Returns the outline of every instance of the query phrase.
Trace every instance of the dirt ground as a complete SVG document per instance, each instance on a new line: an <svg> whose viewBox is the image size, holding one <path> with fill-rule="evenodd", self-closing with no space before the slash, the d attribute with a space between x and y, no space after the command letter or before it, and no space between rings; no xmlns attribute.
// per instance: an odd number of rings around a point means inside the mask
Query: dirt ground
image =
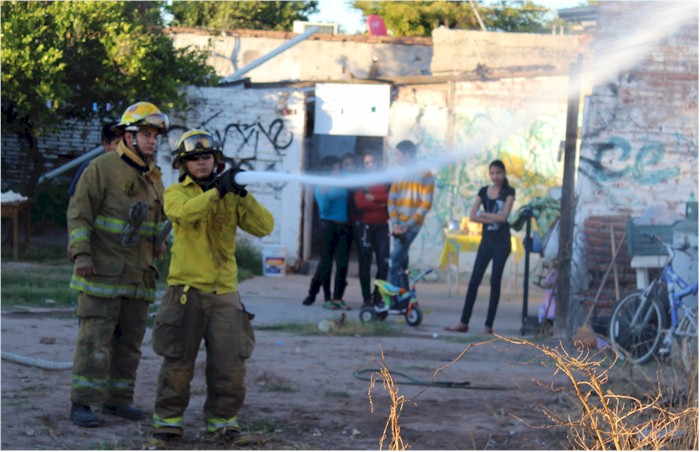
<svg viewBox="0 0 700 452"><path fill-rule="evenodd" d="M371 391L371 404L368 394L371 382L353 375L357 370L378 369L382 350L386 367L395 373L399 395L406 398L399 419L402 440L411 449L524 449L549 450L567 448L565 436L562 431L539 429L527 425L549 425L540 406L563 411L571 409L565 398L537 383L567 385L561 376L552 377L552 369L543 366L532 348L497 342L470 348L459 360L438 374L437 382L470 382L470 389L408 385L407 377L429 381L437 368L448 365L468 346L445 337L408 335L404 337L306 336L274 331L256 331L257 345L248 367L248 396L239 417L243 426L254 432L256 443L251 448L264 450L325 449L377 450L390 410L390 397L379 381ZM144 449L150 434L149 422L132 422L98 413L104 424L98 429L84 429L73 425L68 418L71 370L49 370L2 360L2 449L23 450L62 449ZM36 314L6 313L2 315L2 351L58 362L71 361L78 322L69 312ZM192 398L185 415L185 436L177 449L220 449L224 447L205 435L203 419L205 354L201 352L192 386ZM150 348L150 328L146 336L136 389L136 405L148 410L152 409L160 360ZM368 379L373 373L369 371L358 375Z"/></svg>

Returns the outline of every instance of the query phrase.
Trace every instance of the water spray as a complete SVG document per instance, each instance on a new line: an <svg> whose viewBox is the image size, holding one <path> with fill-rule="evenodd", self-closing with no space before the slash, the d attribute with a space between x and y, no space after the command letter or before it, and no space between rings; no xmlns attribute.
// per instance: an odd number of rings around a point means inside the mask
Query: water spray
<svg viewBox="0 0 700 452"><path fill-rule="evenodd" d="M514 113L511 123L487 134L470 138L470 144L461 149L447 150L440 155L421 160L404 167L389 167L382 171L329 176L307 173L289 173L250 171L238 173L235 178L236 182L243 185L262 183L295 183L330 186L345 188L353 188L392 182L433 169L438 169L466 158L479 156L479 151L488 148L488 144L504 140L514 131L526 126L533 117L549 112L547 102L567 97L568 90L567 82L563 80L559 83L548 83L542 89L532 93L530 98L538 100ZM644 58L651 47L670 35L686 22L697 21L698 13L698 6L696 1L669 1L641 5L619 25L620 30L632 30L636 32L622 32L617 36L596 40L595 59L585 63L581 79L588 87L606 83L613 79L624 70L632 67Z"/></svg>

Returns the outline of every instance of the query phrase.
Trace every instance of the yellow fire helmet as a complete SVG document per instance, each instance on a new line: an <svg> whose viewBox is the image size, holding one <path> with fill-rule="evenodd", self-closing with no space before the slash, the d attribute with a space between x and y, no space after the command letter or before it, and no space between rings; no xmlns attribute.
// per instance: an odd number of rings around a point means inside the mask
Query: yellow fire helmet
<svg viewBox="0 0 700 452"><path fill-rule="evenodd" d="M122 116L120 122L114 127L123 131L129 131L136 132L142 127L153 127L157 129L159 133L164 134L167 130L169 126L169 121L167 115L163 114L154 104L147 102L137 102L126 109Z"/></svg>
<svg viewBox="0 0 700 452"><path fill-rule="evenodd" d="M223 157L222 152L216 140L206 131L202 129L192 129L183 134L179 141L176 149L172 152L173 160L173 168L179 168L181 160L186 157L199 154L210 153L214 155L216 163L220 163Z"/></svg>

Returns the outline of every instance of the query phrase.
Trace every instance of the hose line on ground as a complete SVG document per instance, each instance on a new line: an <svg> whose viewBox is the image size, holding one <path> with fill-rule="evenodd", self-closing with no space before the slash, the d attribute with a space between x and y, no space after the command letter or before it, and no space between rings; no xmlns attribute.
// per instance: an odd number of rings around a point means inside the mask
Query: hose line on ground
<svg viewBox="0 0 700 452"><path fill-rule="evenodd" d="M500 386L474 386L468 381L459 382L447 381L419 380L403 372L387 370L392 376L401 376L406 380L394 380L394 384L415 385L434 387L460 389L498 390L506 390L511 388ZM376 381L383 382L384 380L380 377L373 378L361 375L366 373L375 374L380 374L380 369L373 369L369 368L355 371L353 374L357 379L368 381Z"/></svg>
<svg viewBox="0 0 700 452"><path fill-rule="evenodd" d="M34 358L30 357L7 352L1 352L1 358L8 361L49 370L63 370L72 369L73 363L72 361L60 362L51 361L38 358Z"/></svg>

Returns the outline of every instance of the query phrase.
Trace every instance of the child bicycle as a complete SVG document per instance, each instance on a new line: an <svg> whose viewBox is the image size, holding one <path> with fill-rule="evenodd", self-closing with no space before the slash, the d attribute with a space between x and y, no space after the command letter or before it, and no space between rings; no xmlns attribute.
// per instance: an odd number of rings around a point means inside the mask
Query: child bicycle
<svg viewBox="0 0 700 452"><path fill-rule="evenodd" d="M660 275L647 288L629 293L620 300L614 309L610 320L609 333L612 346L621 359L628 359L637 364L646 363L660 351L662 344L666 347L672 345L674 340L680 344L680 357L685 370L690 372L697 363L698 343L698 329L697 308L686 305L683 300L686 296L698 293L698 283L690 284L682 279L674 270L672 264L676 251L686 252L690 246L687 242L682 247L674 248L661 240L658 236L645 234L651 241L659 243L667 249L668 257ZM670 311L670 326L667 318L667 311Z"/></svg>
<svg viewBox="0 0 700 452"><path fill-rule="evenodd" d="M361 322L368 322L377 319L381 321L385 320L389 314L405 315L406 322L411 326L416 327L422 323L423 313L418 304L415 285L419 281L425 276L433 271L431 268L421 273L411 280L410 285L408 283L408 276L404 273L405 284L408 288L395 286L384 280L375 280L375 285L382 299L382 303L372 306L363 306L359 314Z"/></svg>

